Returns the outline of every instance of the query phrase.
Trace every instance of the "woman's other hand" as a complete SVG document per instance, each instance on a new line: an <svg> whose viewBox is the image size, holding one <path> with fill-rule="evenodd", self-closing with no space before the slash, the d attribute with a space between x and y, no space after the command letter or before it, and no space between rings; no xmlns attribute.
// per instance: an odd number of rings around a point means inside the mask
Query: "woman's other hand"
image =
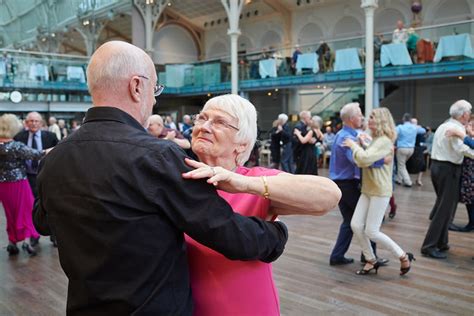
<svg viewBox="0 0 474 316"><path fill-rule="evenodd" d="M356 144L356 142L355 142L351 139L350 138L346 138L342 143L342 146L351 148L352 146Z"/></svg>

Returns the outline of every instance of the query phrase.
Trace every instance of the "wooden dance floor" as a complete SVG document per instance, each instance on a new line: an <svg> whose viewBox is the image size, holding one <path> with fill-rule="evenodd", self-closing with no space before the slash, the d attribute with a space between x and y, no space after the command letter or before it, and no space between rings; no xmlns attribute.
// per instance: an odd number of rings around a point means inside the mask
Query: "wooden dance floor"
<svg viewBox="0 0 474 316"><path fill-rule="evenodd" d="M378 275L358 276L354 272L362 267L359 263L360 249L354 239L347 256L357 259L353 264L336 267L329 266L329 254L335 242L341 220L339 210L334 210L324 217L290 216L280 218L289 226L290 238L284 254L274 265L274 274L280 297L282 315L398 315L402 314L441 315L474 315L474 232L466 233L450 232L450 249L447 260L429 259L421 256L420 247L429 224L428 215L433 204L435 197L429 176L425 174L423 187L403 188L398 186L396 190L397 214L395 218L384 223L382 230L395 240L404 250L413 252L417 260L413 263L412 270L404 277L399 277L399 261L383 248L378 250L379 256L391 259L389 265L379 269ZM10 259L5 249L7 244L4 213L1 208L0 220L1 224L0 241L3 246L0 256L0 315L65 315L67 281L58 262L57 249L53 248L48 238L41 238L38 256L29 258L25 251ZM468 223L465 205L459 204L455 223L462 225ZM327 174L327 170L322 170L322 174Z"/></svg>

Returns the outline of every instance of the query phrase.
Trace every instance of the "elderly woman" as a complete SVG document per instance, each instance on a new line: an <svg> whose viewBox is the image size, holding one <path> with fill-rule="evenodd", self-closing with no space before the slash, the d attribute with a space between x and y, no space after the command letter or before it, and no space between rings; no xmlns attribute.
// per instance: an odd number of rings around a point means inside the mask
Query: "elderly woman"
<svg viewBox="0 0 474 316"><path fill-rule="evenodd" d="M462 232L467 232L474 231L474 160L468 157L464 157L462 165L460 197L459 202L465 203L468 215L468 222L466 226L460 227L452 223L450 226L450 230ZM454 128L448 128L446 131L446 136L451 137L458 137L463 139L464 144L468 145L470 148L474 148L474 116L471 116L469 123L466 126L466 134L461 130Z"/></svg>
<svg viewBox="0 0 474 316"><path fill-rule="evenodd" d="M380 265L377 261L370 243L370 240L382 245L391 250L401 262L400 275L404 275L410 270L411 262L414 258L412 254L404 252L394 241L380 231L381 224L392 193L392 183L393 161L388 164L384 164L381 168L371 168L370 166L375 162L388 156L393 156L393 147L396 136L395 126L392 116L387 108L379 108L373 110L368 121L368 127L373 138L371 142L366 149L350 139L346 139L343 144L352 150L354 160L358 166L362 168L362 183L361 194L352 218L351 227L359 242L366 260L366 264L363 269L356 272L360 275L368 275L373 269L376 274Z"/></svg>
<svg viewBox="0 0 474 316"><path fill-rule="evenodd" d="M22 248L31 255L35 255L37 251L28 243L28 238L39 238L39 235L35 229L32 222L32 213L34 198L26 176L26 160L38 160L43 156L43 152L38 150L33 149L20 142L13 141L13 137L21 128L21 124L14 114L5 114L0 117L0 201L3 205L6 218L9 243L7 250L10 256L18 254L19 250L17 246L17 242L24 241Z"/></svg>
<svg viewBox="0 0 474 316"><path fill-rule="evenodd" d="M196 169L182 175L186 178L193 179L208 178L207 182L216 186L220 195L233 207L234 211L247 216L255 216L265 219L276 219L277 215L295 214L322 215L336 206L341 194L335 183L326 178L308 175L294 175L275 170L258 167L248 168L243 167L255 143L257 131L255 107L248 101L237 95L224 95L210 99L195 119L192 142L192 148L201 162L187 160L188 164ZM195 315L279 315L279 304L277 292L273 279L271 265L258 261L232 261L187 237L192 290L195 303Z"/></svg>

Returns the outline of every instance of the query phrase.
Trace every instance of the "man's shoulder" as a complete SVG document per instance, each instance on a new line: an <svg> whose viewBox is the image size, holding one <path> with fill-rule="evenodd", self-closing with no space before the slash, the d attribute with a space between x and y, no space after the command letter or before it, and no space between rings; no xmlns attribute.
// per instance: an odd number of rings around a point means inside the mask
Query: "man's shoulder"
<svg viewBox="0 0 474 316"><path fill-rule="evenodd" d="M53 138L51 137L57 138L55 133L54 133L50 131L42 130L41 133L42 137L49 138Z"/></svg>
<svg viewBox="0 0 474 316"><path fill-rule="evenodd" d="M15 135L13 139L17 141L24 142L25 138L27 139L28 132L27 130L23 130L21 131Z"/></svg>

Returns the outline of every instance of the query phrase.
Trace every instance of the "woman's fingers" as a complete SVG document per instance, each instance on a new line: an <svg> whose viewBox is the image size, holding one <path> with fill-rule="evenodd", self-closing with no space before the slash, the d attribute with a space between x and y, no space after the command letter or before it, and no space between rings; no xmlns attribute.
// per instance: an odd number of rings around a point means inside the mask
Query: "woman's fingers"
<svg viewBox="0 0 474 316"><path fill-rule="evenodd" d="M188 158L185 158L185 163L189 165L191 167L196 168L205 167L209 167L204 163Z"/></svg>
<svg viewBox="0 0 474 316"><path fill-rule="evenodd" d="M187 178L198 179L205 178L209 178L213 176L214 174L214 172L212 168L207 166L205 167L201 167L188 172L183 174L183 177Z"/></svg>

